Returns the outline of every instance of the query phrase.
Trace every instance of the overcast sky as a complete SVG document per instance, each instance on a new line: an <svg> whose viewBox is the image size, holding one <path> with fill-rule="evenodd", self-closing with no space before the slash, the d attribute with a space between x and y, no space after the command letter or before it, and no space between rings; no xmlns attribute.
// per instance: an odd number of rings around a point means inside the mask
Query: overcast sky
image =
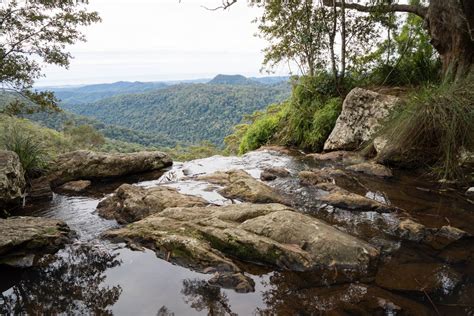
<svg viewBox="0 0 474 316"><path fill-rule="evenodd" d="M238 73L249 76L263 76L259 72L263 57L261 51L265 46L265 41L254 36L257 30L257 25L251 22L258 14L258 9L247 7L246 1L240 1L229 10L209 11L201 6L214 7L220 4L220 0L176 0L90 0L90 8L99 12L104 22L88 27L85 31L88 41L74 45L70 50L75 57L68 70L50 66L45 69L46 77L38 80L37 85L63 85L123 81L154 81L205 78L211 77L219 73L232 74ZM276 73L281 75L287 74L288 69L283 66Z"/></svg>

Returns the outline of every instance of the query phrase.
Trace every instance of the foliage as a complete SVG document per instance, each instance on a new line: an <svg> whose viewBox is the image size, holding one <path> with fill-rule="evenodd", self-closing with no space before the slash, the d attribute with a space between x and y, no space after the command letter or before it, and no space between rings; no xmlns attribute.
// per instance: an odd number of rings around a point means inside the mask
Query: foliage
<svg viewBox="0 0 474 316"><path fill-rule="evenodd" d="M280 101L287 97L289 90L288 83L273 85L254 84L250 85L198 84L178 84L164 89L154 90L138 94L130 94L106 98L90 104L64 104L63 108L76 114L92 117L108 127L99 129L108 137L140 143L147 146L172 147L179 143L186 145L198 144L202 141L209 141L216 145L221 146L225 135L229 134L233 125L237 124L245 114L261 109L271 103ZM124 130L104 131L109 129L110 125L134 132L139 132L140 136L132 139L131 132L129 138L112 135L129 133ZM140 138L151 140L142 142ZM155 134L155 139L150 138Z"/></svg>
<svg viewBox="0 0 474 316"><path fill-rule="evenodd" d="M86 148L99 148L105 144L105 140L104 136L91 125L70 125L65 127L64 133L69 136L71 140L74 145Z"/></svg>
<svg viewBox="0 0 474 316"><path fill-rule="evenodd" d="M31 99L42 108L51 109L57 109L56 100L52 93L46 91L40 92L29 91L34 81L42 75L42 64L52 64L64 67L68 66L72 55L66 51L66 46L86 39L78 28L101 21L97 12L88 12L84 6L85 1L47 0L25 1L11 0L0 7L0 83L4 89L18 92L26 98ZM22 99L16 99L16 103L9 107L8 113L21 112Z"/></svg>
<svg viewBox="0 0 474 316"><path fill-rule="evenodd" d="M217 148L212 142L204 141L197 145L183 146L179 144L173 148L167 149L163 149L163 151L170 155L171 158L176 161L188 161L190 160L204 158L216 155L219 155L223 153L221 149Z"/></svg>
<svg viewBox="0 0 474 316"><path fill-rule="evenodd" d="M271 141L278 129L281 121L284 115L284 105L270 105L265 112L258 111L253 114L253 123L247 126L240 140L238 152L241 154L257 149ZM230 138L227 136L227 142L230 143ZM228 150L232 150L230 147Z"/></svg>
<svg viewBox="0 0 474 316"><path fill-rule="evenodd" d="M389 85L393 86L416 85L421 85L425 83L434 83L439 82L441 73L441 63L438 55L430 43L430 39L428 34L424 27L424 23L423 19L413 14L408 14L402 26L393 28L390 34L394 41L388 39L381 44L378 49L371 54L360 57L358 61L361 73L365 73L367 77L366 81L370 84ZM411 0L410 3L414 5L420 5L420 0Z"/></svg>
<svg viewBox="0 0 474 316"><path fill-rule="evenodd" d="M439 86L429 86L413 94L402 109L394 114L383 133L384 137L389 139L389 150L382 154L382 159L388 159L395 154L399 163L429 166L434 174L441 179L460 179L463 175L460 168L460 162L463 151L474 151L474 78L469 78L463 81L452 84L446 84Z"/></svg>
<svg viewBox="0 0 474 316"><path fill-rule="evenodd" d="M342 102L340 98L328 96L328 88L324 83L325 76L310 77L306 76L300 78L294 87L291 98L287 101L280 104L270 106L264 111L258 111L250 116L245 117L243 122L234 128L234 133L226 137L225 142L227 146L226 151L230 153L244 153L257 148L268 143L272 143L297 147L306 150L321 150L323 145L333 128L336 120L340 113Z"/></svg>
<svg viewBox="0 0 474 316"><path fill-rule="evenodd" d="M6 150L15 152L18 156L26 176L29 176L44 169L47 165L48 156L45 149L35 135L28 132L14 125L8 125L4 130L1 140L2 147Z"/></svg>

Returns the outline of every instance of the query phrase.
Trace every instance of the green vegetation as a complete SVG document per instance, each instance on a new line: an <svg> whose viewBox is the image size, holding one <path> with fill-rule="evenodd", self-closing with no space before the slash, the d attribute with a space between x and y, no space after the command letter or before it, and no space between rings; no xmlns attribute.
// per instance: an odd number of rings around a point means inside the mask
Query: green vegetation
<svg viewBox="0 0 474 316"><path fill-rule="evenodd" d="M234 133L225 138L227 152L241 154L257 148L268 143L272 143L300 148L305 150L316 151L321 150L323 145L333 128L336 120L340 113L342 101L339 97L331 97L327 91L331 91L325 83L326 75L317 77L301 77L295 84L291 98L283 103L269 106L265 111L257 111L252 115L244 118L244 122L234 127Z"/></svg>
<svg viewBox="0 0 474 316"><path fill-rule="evenodd" d="M130 94L117 96L100 100L90 104L64 104L63 108L74 113L92 118L109 127L113 126L150 136L154 134L156 139L148 141L137 139L132 139L131 133L127 136L117 137L104 131L108 128L99 129L108 137L140 143L148 146L173 147L180 143L187 146L197 144L203 141L209 141L217 146L221 146L225 135L229 134L233 125L237 124L245 114L262 109L269 104L283 100L289 95L289 87L287 83L283 83L272 85L265 85L257 82L249 85L213 84L180 84L161 89L138 94ZM118 131L115 127L113 132L125 134L125 130Z"/></svg>
<svg viewBox="0 0 474 316"><path fill-rule="evenodd" d="M381 158L412 166L428 166L439 179L462 179L461 160L464 151L474 151L474 81L471 77L462 81L452 84L444 84L440 86L429 86L413 94L407 101L404 107L393 115L382 135L389 140L389 149Z"/></svg>
<svg viewBox="0 0 474 316"><path fill-rule="evenodd" d="M4 113L14 114L23 112L23 107L31 101L37 105L35 109L48 109L57 110L57 100L52 92L46 91L35 92L31 90L35 80L41 76L44 65L51 64L63 67L68 67L72 55L66 51L66 46L86 39L79 28L101 21L97 12L88 12L84 5L86 1L62 1L39 0L35 1L8 1L0 6L0 82L1 90L15 91L24 97L16 99L4 108Z"/></svg>

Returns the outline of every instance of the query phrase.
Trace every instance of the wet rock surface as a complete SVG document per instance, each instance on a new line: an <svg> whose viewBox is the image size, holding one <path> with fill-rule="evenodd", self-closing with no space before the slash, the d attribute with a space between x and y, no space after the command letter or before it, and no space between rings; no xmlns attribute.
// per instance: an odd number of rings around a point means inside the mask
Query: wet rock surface
<svg viewBox="0 0 474 316"><path fill-rule="evenodd" d="M362 143L370 140L372 136L376 133L384 119L387 118L391 110L396 106L399 101L397 97L382 94L372 91L359 88L355 88L345 98L342 111L336 122L335 127L324 145L324 151L341 150L353 150L358 148Z"/></svg>
<svg viewBox="0 0 474 316"><path fill-rule="evenodd" d="M72 298L82 304L84 297L114 298L109 313L126 314L134 313L155 314L159 306L159 313L191 314L197 311L213 313L248 315L255 314L283 315L312 314L347 315L449 315L467 315L474 312L471 286L474 278L473 215L463 190L443 189L417 175L397 172L390 180L344 169L349 165L366 162L342 153L342 159L330 160L317 159L276 148L265 149L238 157L217 156L173 165L172 169L153 178L138 178L130 183L146 193L153 188L174 188L180 193L202 198L211 207L184 207L166 208L122 228L113 220L107 220L97 216L96 207L99 201L95 198L56 195L50 205L39 211L38 215L65 219L78 234L80 242L98 243L99 252L88 250L79 255L67 247L46 270L54 273L30 277L32 286L26 288L23 281L6 281L4 289L20 287L33 297L62 288L68 300L78 291L87 291L86 295ZM229 199L221 194L224 188L241 179L265 185L292 207L263 203L246 204L243 197ZM328 204L322 200L332 192L349 193L364 203L375 202L393 209L389 212L377 211L378 204L356 210ZM418 283L398 284L392 277L391 267L399 267L398 276L404 276L416 271L417 279L423 286L417 288ZM314 220L345 236L342 240L311 240L324 232L320 225L312 225ZM284 168L290 172L290 177L278 177L265 183L258 180L268 168ZM43 311L41 306L61 306L60 302L51 303L32 299L30 311ZM359 251L361 243L376 251L376 255ZM71 314L83 309L71 309L70 304L60 311ZM105 313L95 300L89 305ZM141 206L143 196L137 195L134 203ZM70 280L79 280L80 286L67 291L74 284ZM120 288L114 295L101 293L116 289ZM10 274L0 271L0 287L4 276ZM70 254L71 261L59 262ZM101 240L98 235L105 232L106 240ZM352 270L357 263L362 272ZM362 269L369 260L369 269ZM166 291L155 291L165 286ZM358 240L356 246L349 241Z"/></svg>
<svg viewBox="0 0 474 316"><path fill-rule="evenodd" d="M198 180L210 182L209 183L223 186L224 188L218 191L223 196L229 199L236 199L247 202L258 203L285 203L285 199L273 189L267 185L259 181L243 170L231 170L226 172L218 172L205 176L198 177Z"/></svg>
<svg viewBox="0 0 474 316"><path fill-rule="evenodd" d="M53 198L53 194L49 181L46 177L42 177L40 178L34 179L30 181L29 187L27 191L27 195L26 198L28 202L46 200L50 200Z"/></svg>
<svg viewBox="0 0 474 316"><path fill-rule="evenodd" d="M0 264L12 266L26 267L33 266L38 257L42 255L56 252L70 240L71 231L65 223L58 220L33 217L11 217L7 219L0 219Z"/></svg>
<svg viewBox="0 0 474 316"><path fill-rule="evenodd" d="M20 161L17 154L11 151L0 150L0 209L19 202L22 196L22 193L26 185L22 167L21 166Z"/></svg>
<svg viewBox="0 0 474 316"><path fill-rule="evenodd" d="M123 224L138 221L152 214L160 212L169 207L183 207L206 206L208 202L202 198L194 196L182 194L175 189L163 186L151 188L145 188L127 184L123 184L111 195L107 197L98 204L97 209L100 216L109 219L114 219Z"/></svg>
<svg viewBox="0 0 474 316"><path fill-rule="evenodd" d="M346 168L346 169L350 171L362 173L373 176L384 177L388 178L393 176L391 169L387 167L380 164L367 162L368 163L363 163L352 165Z"/></svg>
<svg viewBox="0 0 474 316"><path fill-rule="evenodd" d="M279 168L271 167L263 170L259 178L263 181L271 181L276 179L277 178L282 178L289 177L290 173L287 169L283 168Z"/></svg>
<svg viewBox="0 0 474 316"><path fill-rule="evenodd" d="M87 180L116 177L162 169L171 166L172 162L169 156L161 152L140 152L128 154L112 154L87 151L76 151L60 155L52 165L52 170L50 175L50 179L53 187L56 187L70 181L81 180Z"/></svg>
<svg viewBox="0 0 474 316"><path fill-rule="evenodd" d="M120 229L107 232L106 237L116 240L132 242L151 246L159 253L170 252L169 259L188 259L193 267L217 266L232 271L240 271L232 262L232 256L243 261L260 263L286 270L297 271L311 271L324 268L344 269L366 273L379 253L374 247L365 242L340 231L319 220L299 213L288 207L278 204L242 204L219 207L170 208Z"/></svg>

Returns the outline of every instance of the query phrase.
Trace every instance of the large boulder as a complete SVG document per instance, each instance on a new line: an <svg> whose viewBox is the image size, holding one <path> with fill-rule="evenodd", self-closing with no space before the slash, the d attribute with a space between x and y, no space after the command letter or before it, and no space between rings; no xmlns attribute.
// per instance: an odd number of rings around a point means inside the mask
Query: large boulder
<svg viewBox="0 0 474 316"><path fill-rule="evenodd" d="M58 220L35 217L12 217L5 219L0 219L0 264L23 267L28 267L34 265L39 257L45 254L53 253L60 249L70 238L71 232L68 226L63 222Z"/></svg>
<svg viewBox="0 0 474 316"><path fill-rule="evenodd" d="M218 185L225 187L217 192L228 199L235 199L247 202L256 203L280 203L285 204L285 200L283 197L270 187L262 182L254 178L244 170L237 169L224 172L219 171L211 174L198 177L197 179L203 181Z"/></svg>
<svg viewBox="0 0 474 316"><path fill-rule="evenodd" d="M160 212L169 207L184 207L205 206L209 203L202 198L194 196L179 193L176 189L163 186L149 188L145 188L123 183L112 195L110 195L100 202L97 207L99 215L108 219L115 219L121 224L135 222L155 213Z"/></svg>
<svg viewBox="0 0 474 316"><path fill-rule="evenodd" d="M356 149L363 143L370 140L378 130L383 120L387 118L391 110L396 106L399 101L397 97L359 88L354 88L346 97L343 104L343 108L341 113L332 132L324 145L324 151L343 150L352 150Z"/></svg>
<svg viewBox="0 0 474 316"><path fill-rule="evenodd" d="M154 249L158 255L187 265L202 271L211 265L232 271L240 271L230 258L272 266L283 270L302 271L312 271L331 268L341 272L346 271L365 273L369 270L379 254L378 250L366 242L345 233L315 218L299 213L288 207L280 204L251 204L244 203L218 207L170 208L120 229L107 232L105 236L114 240L138 244Z"/></svg>
<svg viewBox="0 0 474 316"><path fill-rule="evenodd" d="M23 190L25 189L26 184L23 171L18 155L14 152L10 151L0 150L0 209L17 202L21 199Z"/></svg>
<svg viewBox="0 0 474 316"><path fill-rule="evenodd" d="M52 185L56 187L70 181L79 180L89 180L124 176L144 172L158 170L172 165L172 161L168 155L164 153L156 151L152 152L140 152L125 154L116 154L102 153L82 150L80 151L70 152L59 156L52 166L52 171L50 176Z"/></svg>

